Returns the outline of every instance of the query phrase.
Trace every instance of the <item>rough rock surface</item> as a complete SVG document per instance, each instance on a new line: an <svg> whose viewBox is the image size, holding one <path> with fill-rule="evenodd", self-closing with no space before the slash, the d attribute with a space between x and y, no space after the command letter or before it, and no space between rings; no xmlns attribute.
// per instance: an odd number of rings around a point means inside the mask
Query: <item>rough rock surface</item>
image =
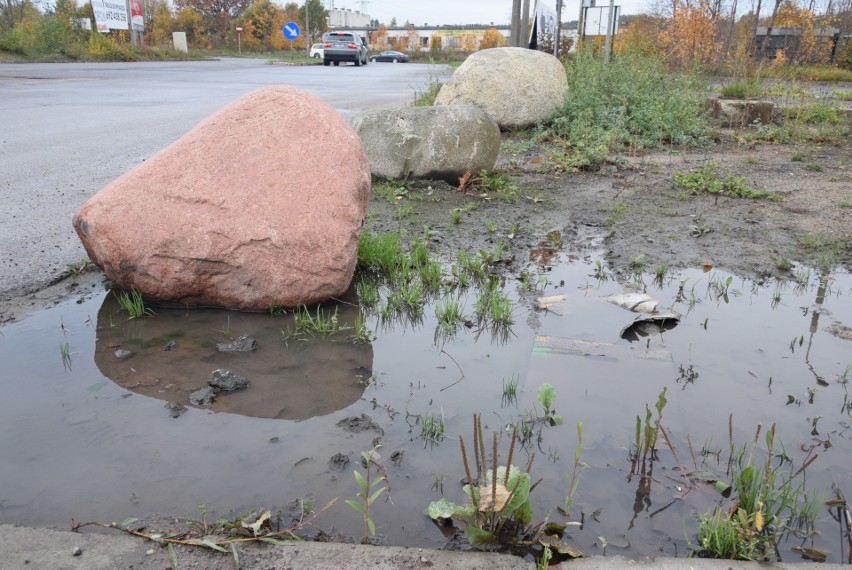
<svg viewBox="0 0 852 570"><path fill-rule="evenodd" d="M440 89L434 105L474 105L484 110L503 128L519 128L531 125L546 118L563 104L568 94L567 78L563 65L552 55L538 51L514 47L486 49L473 53L455 72L452 78Z"/></svg>
<svg viewBox="0 0 852 570"><path fill-rule="evenodd" d="M758 123L766 125L771 124L775 106L774 102L766 100L743 100L721 99L710 99L707 104L714 116L720 119L723 127L730 128L743 128L754 123Z"/></svg>
<svg viewBox="0 0 852 570"><path fill-rule="evenodd" d="M191 404L201 406L211 405L216 399L217 391L213 388L208 386L200 389L194 392L189 395L189 400Z"/></svg>
<svg viewBox="0 0 852 570"><path fill-rule="evenodd" d="M244 376L229 370L220 368L212 372L207 384L218 392L231 392L240 389L248 388L249 381Z"/></svg>
<svg viewBox="0 0 852 570"><path fill-rule="evenodd" d="M364 114L354 117L351 123L364 144L374 176L391 179L412 178L435 178L457 183L457 179L469 171L475 173L483 169L493 169L498 156L501 142L499 127L491 117L478 107L467 105L466 106L415 107Z"/></svg>
<svg viewBox="0 0 852 570"><path fill-rule="evenodd" d="M257 347L256 339L249 335L244 334L227 343L217 343L217 350L220 352L249 352L254 351Z"/></svg>
<svg viewBox="0 0 852 570"><path fill-rule="evenodd" d="M115 180L88 201L74 216L73 224L90 257L119 288L138 290L147 300L193 305L209 305L248 310L263 310L272 305L294 306L320 302L346 292L351 280L370 187L369 163L359 138L338 112L317 98L290 86L257 89L215 113L165 150Z"/></svg>

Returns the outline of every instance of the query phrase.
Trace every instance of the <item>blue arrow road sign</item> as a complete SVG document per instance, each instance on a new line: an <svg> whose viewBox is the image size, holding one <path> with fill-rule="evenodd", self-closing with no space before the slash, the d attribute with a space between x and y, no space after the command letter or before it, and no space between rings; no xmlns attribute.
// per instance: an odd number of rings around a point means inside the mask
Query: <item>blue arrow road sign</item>
<svg viewBox="0 0 852 570"><path fill-rule="evenodd" d="M300 28L295 22L289 22L283 26L282 31L286 39L290 40L294 40L298 38L300 34Z"/></svg>

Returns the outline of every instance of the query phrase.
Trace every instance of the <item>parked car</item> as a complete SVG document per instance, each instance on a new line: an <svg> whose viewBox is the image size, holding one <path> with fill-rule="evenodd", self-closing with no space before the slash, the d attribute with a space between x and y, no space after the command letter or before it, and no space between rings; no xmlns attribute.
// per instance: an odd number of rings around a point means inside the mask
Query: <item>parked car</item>
<svg viewBox="0 0 852 570"><path fill-rule="evenodd" d="M324 55L324 43L316 43L312 45L309 55L312 58L322 59Z"/></svg>
<svg viewBox="0 0 852 570"><path fill-rule="evenodd" d="M390 51L384 51L370 57L370 61L375 62L407 63L409 59L407 55L401 52L389 50Z"/></svg>
<svg viewBox="0 0 852 570"><path fill-rule="evenodd" d="M365 41L360 35L349 32L327 32L323 34L323 65L328 66L332 63L337 66L342 62L353 62L355 66L366 65L368 61L367 47Z"/></svg>

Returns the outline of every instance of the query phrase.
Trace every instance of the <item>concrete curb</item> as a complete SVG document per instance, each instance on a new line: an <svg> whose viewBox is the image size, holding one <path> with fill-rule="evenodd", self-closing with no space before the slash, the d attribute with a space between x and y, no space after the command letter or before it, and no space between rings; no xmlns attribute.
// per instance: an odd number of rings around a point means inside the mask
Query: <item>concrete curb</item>
<svg viewBox="0 0 852 570"><path fill-rule="evenodd" d="M204 548L178 545L175 552L180 568L202 568L211 570L256 569L291 569L336 570L371 568L377 570L416 569L515 570L535 568L535 564L510 555L475 552L456 552L396 547L378 547L337 543L291 542L284 546L264 544L242 544L237 547L238 566L233 555L217 553ZM165 570L173 567L167 549L153 542L110 531L106 534L73 532L0 525L0 570L17 570L27 568L42 570ZM720 560L677 558L659 558L634 561L623 557L605 557L601 556L567 562L554 567L575 570L621 569L654 570L692 569L697 570L728 570L849 568L840 564L787 563L760 563Z"/></svg>

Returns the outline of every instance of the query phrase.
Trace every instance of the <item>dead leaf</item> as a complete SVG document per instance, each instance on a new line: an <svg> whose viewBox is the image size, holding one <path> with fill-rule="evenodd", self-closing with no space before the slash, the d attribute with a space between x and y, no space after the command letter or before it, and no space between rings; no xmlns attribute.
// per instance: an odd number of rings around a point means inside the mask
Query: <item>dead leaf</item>
<svg viewBox="0 0 852 570"><path fill-rule="evenodd" d="M492 486L483 486L479 488L481 500L480 501L479 512L497 512L501 511L509 500L511 494L504 485L497 483L493 503L492 500Z"/></svg>

